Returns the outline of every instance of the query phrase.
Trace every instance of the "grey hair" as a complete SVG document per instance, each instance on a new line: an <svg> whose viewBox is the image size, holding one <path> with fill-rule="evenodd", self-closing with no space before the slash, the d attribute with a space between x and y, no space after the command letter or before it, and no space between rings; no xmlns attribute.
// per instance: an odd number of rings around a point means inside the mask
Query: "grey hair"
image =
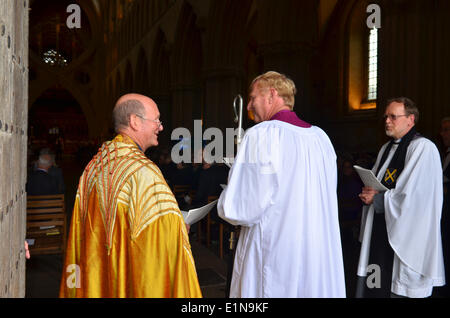
<svg viewBox="0 0 450 318"><path fill-rule="evenodd" d="M49 148L42 148L39 153L39 156L45 155L49 155L52 161L52 164L56 163L55 162L55 153Z"/></svg>
<svg viewBox="0 0 450 318"><path fill-rule="evenodd" d="M145 108L143 104L138 100L134 99L130 99L123 102L117 105L116 106L113 111L114 128L116 133L118 133L124 128L129 127L129 123L130 117L133 114L143 117L145 113Z"/></svg>
<svg viewBox="0 0 450 318"><path fill-rule="evenodd" d="M49 154L41 154L39 157L38 162L40 166L44 166L47 167L52 166L54 162L52 156Z"/></svg>

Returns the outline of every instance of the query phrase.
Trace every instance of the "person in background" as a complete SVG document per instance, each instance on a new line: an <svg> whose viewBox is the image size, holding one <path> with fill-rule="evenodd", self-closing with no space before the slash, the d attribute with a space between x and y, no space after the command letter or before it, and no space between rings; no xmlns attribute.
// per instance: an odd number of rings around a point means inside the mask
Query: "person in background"
<svg viewBox="0 0 450 318"><path fill-rule="evenodd" d="M30 172L27 179L26 190L28 195L51 195L63 193L58 186L58 182L57 178L49 173L49 171L53 165L53 157L49 154L40 154L37 163L36 169Z"/></svg>
<svg viewBox="0 0 450 318"><path fill-rule="evenodd" d="M357 276L366 277L368 264L376 264L381 270L380 285L372 289L368 288L363 279L359 279L358 297L402 297L421 298L431 296L434 286L441 286L445 284L441 231L442 194L442 168L438 149L432 142L418 133L415 128L419 118L419 111L414 102L405 96L388 100L384 115L385 132L391 139L388 143L384 144L378 154L377 160L372 170L377 177L388 190L381 193L369 187L363 187L360 197L364 205L361 226L362 244Z"/></svg>

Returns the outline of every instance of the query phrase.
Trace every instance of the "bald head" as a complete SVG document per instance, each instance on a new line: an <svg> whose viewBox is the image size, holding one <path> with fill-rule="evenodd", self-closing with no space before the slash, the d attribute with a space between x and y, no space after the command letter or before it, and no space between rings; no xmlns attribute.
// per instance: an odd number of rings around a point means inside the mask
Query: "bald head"
<svg viewBox="0 0 450 318"><path fill-rule="evenodd" d="M138 144L142 151L144 151L150 147L158 145L158 133L164 129L159 119L160 115L157 105L151 98L138 94L128 94L120 97L114 108L113 114L115 130L117 133L124 134L130 137Z"/></svg>
<svg viewBox="0 0 450 318"><path fill-rule="evenodd" d="M114 108L113 113L114 126L116 133L119 133L128 127L130 122L130 116L134 114L141 117L145 117L146 110L146 106L152 108L157 109L155 102L150 98L146 96L138 94L126 94L118 99Z"/></svg>

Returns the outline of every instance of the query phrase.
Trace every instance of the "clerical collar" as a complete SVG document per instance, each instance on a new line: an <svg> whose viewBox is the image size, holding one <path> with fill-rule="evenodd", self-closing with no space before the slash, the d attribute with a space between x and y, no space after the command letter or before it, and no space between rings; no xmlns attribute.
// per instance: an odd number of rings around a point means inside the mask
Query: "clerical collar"
<svg viewBox="0 0 450 318"><path fill-rule="evenodd" d="M398 145L398 143L399 145L402 139L401 137L400 139L394 140L393 143L394 144Z"/></svg>

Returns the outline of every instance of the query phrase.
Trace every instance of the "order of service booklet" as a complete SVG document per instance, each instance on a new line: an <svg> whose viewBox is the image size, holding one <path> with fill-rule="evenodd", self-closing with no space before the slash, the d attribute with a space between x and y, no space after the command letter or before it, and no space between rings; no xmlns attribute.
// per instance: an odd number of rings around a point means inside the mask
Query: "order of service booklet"
<svg viewBox="0 0 450 318"><path fill-rule="evenodd" d="M189 210L188 212L184 211L181 211L185 221L185 223L191 225L197 222L207 215L213 207L217 204L218 200L215 200L204 206L199 208Z"/></svg>
<svg viewBox="0 0 450 318"><path fill-rule="evenodd" d="M386 191L389 189L380 183L380 182L376 177L372 171L361 167L359 166L355 165L353 166L363 182L365 186L370 187L378 191Z"/></svg>

